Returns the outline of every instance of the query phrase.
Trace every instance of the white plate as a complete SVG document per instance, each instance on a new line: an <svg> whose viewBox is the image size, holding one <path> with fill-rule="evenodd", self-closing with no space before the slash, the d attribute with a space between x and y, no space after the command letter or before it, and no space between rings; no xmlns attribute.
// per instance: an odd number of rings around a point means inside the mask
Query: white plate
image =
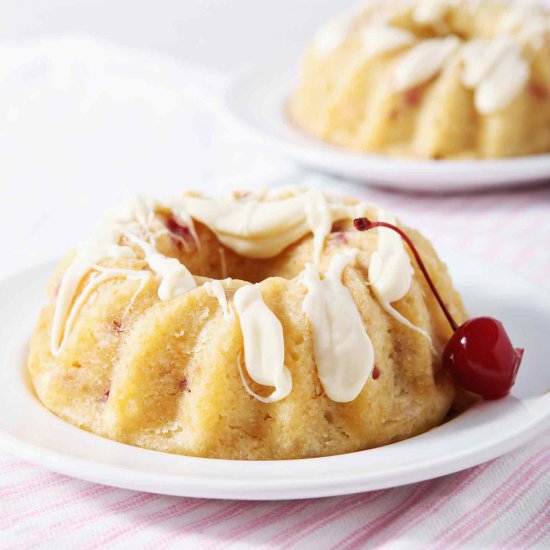
<svg viewBox="0 0 550 550"><path fill-rule="evenodd" d="M546 292L503 269L453 253L442 256L449 262L451 270L472 314L491 314L503 320L515 345L527 348L524 361L512 396L499 401L482 403L449 422L424 434L402 442L371 450L332 457L289 461L263 462L230 461L184 457L136 448L101 438L64 422L45 409L36 399L25 374L26 343L39 309L45 299L44 288L53 266L49 264L30 269L0 283L0 339L2 343L0 359L0 449L61 473L92 481L125 488L174 495L216 498L258 499L284 499L329 496L391 487L441 476L479 464L514 449L543 430L550 420L550 394L541 395L550 385L550 371L547 359L550 355L550 340L547 333L550 322L550 297Z"/></svg>
<svg viewBox="0 0 550 550"><path fill-rule="evenodd" d="M396 159L381 155L352 153L310 137L292 125L287 115L287 103L296 81L295 76L288 74L288 65L274 65L259 69L251 70L240 75L228 87L225 97L226 110L235 120L254 134L261 141L298 162L314 169L372 184L395 188L439 192L517 185L550 180L550 154L497 160L432 161Z"/></svg>

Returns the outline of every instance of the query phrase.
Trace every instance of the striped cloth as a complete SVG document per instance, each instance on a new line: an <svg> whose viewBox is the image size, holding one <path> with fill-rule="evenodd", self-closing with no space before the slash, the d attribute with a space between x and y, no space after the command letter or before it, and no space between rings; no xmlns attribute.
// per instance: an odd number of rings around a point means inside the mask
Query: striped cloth
<svg viewBox="0 0 550 550"><path fill-rule="evenodd" d="M186 548L339 548L451 549L456 548L550 548L550 431L535 441L504 457L457 474L400 488L335 498L280 502L244 502L178 498L121 490L65 477L0 454L0 549L50 548L54 549L135 548L143 549ZM550 289L550 188L538 187L484 194L445 196L415 196L339 183L341 193L362 197L395 211L405 223L418 227L439 246L446 246L505 265ZM1 242L4 254L36 260L61 251L47 248L51 242L61 244L51 236L61 235L72 209L60 213L58 202L25 204L40 224L26 226L19 243L13 231ZM225 160L244 174L254 158L257 168L295 170L282 159L259 156L257 146L238 138L231 144L225 135L216 141L224 148L215 158L218 171ZM73 214L80 216L103 208L100 200L94 205L90 196L86 196L86 207ZM112 199L113 185L102 191L99 182L94 195ZM195 72L188 81L200 88L200 74ZM203 92L210 102L215 84ZM0 197L12 208L9 198L0 188ZM32 197L34 190L28 187L25 194ZM52 179L50 194L56 196Z"/></svg>

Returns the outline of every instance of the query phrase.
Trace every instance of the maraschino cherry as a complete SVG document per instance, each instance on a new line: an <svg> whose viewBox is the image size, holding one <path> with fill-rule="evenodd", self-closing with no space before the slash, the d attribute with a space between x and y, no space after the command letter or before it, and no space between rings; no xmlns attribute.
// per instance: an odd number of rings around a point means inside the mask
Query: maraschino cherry
<svg viewBox="0 0 550 550"><path fill-rule="evenodd" d="M433 282L416 248L410 239L401 229L390 223L370 220L366 218L358 218L354 220L354 227L361 232L380 227L390 229L399 234L409 248L435 297L453 330L453 334L444 349L442 360L443 365L454 377L458 385L481 396L485 399L496 399L506 396L513 386L523 355L523 350L514 348L501 322L491 317L481 317L473 318L458 326L442 299Z"/></svg>

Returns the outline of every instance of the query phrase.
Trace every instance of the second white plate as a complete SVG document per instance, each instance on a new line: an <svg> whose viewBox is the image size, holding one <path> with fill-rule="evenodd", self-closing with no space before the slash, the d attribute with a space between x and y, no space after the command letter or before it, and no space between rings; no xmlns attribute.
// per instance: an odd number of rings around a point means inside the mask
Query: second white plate
<svg viewBox="0 0 550 550"><path fill-rule="evenodd" d="M61 420L42 406L37 399L26 375L25 365L28 339L39 309L45 300L45 285L53 268L51 264L30 269L0 283L0 449L58 472L87 480L125 488L173 495L214 498L261 499L284 499L329 496L386 488L433 478L471 467L510 451L535 436L548 426L550 418L550 394L542 393L550 387L550 371L547 367L550 350L550 340L547 334L550 323L550 298L548 293L504 269L451 252L442 253L472 315L479 314L493 315L503 321L515 345L526 348L524 361L512 396L498 401L481 403L454 419L422 435L394 444L370 450L337 456L299 460L261 462L217 460L172 455L129 446L91 434Z"/></svg>
<svg viewBox="0 0 550 550"><path fill-rule="evenodd" d="M225 102L227 110L232 117L264 143L304 165L321 171L371 184L400 189L436 192L446 192L528 184L546 180L550 181L550 154L496 160L432 161L398 159L380 155L371 155L349 152L308 136L292 125L287 115L287 103L296 81L295 75L289 74L288 65L274 65L248 71L235 78L226 91Z"/></svg>

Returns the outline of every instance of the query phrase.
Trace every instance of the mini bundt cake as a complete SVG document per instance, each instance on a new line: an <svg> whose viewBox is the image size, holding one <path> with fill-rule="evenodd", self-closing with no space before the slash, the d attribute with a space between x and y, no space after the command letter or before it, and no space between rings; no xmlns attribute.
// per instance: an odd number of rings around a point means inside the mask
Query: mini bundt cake
<svg viewBox="0 0 550 550"><path fill-rule="evenodd" d="M550 151L550 11L536 2L525 0L371 0L360 9L339 17L319 30L303 61L299 83L289 105L291 120L306 132L333 144L356 151L430 159L459 158L489 158L528 155Z"/></svg>
<svg viewBox="0 0 550 550"><path fill-rule="evenodd" d="M58 416L79 427L111 439L149 449L195 456L234 459L289 459L337 454L380 446L417 435L442 423L454 402L455 385L441 365L441 352L452 331L422 277L418 273L398 235L384 228L361 234L352 227L354 217L368 214L373 219L397 222L390 213L354 200L342 199L313 190L293 188L237 193L216 200L192 192L167 202L138 198L106 218L95 235L62 262L50 285L50 303L43 309L31 342L28 367L39 400ZM418 232L409 231L454 317L465 321L465 312L445 267L427 241Z"/></svg>

